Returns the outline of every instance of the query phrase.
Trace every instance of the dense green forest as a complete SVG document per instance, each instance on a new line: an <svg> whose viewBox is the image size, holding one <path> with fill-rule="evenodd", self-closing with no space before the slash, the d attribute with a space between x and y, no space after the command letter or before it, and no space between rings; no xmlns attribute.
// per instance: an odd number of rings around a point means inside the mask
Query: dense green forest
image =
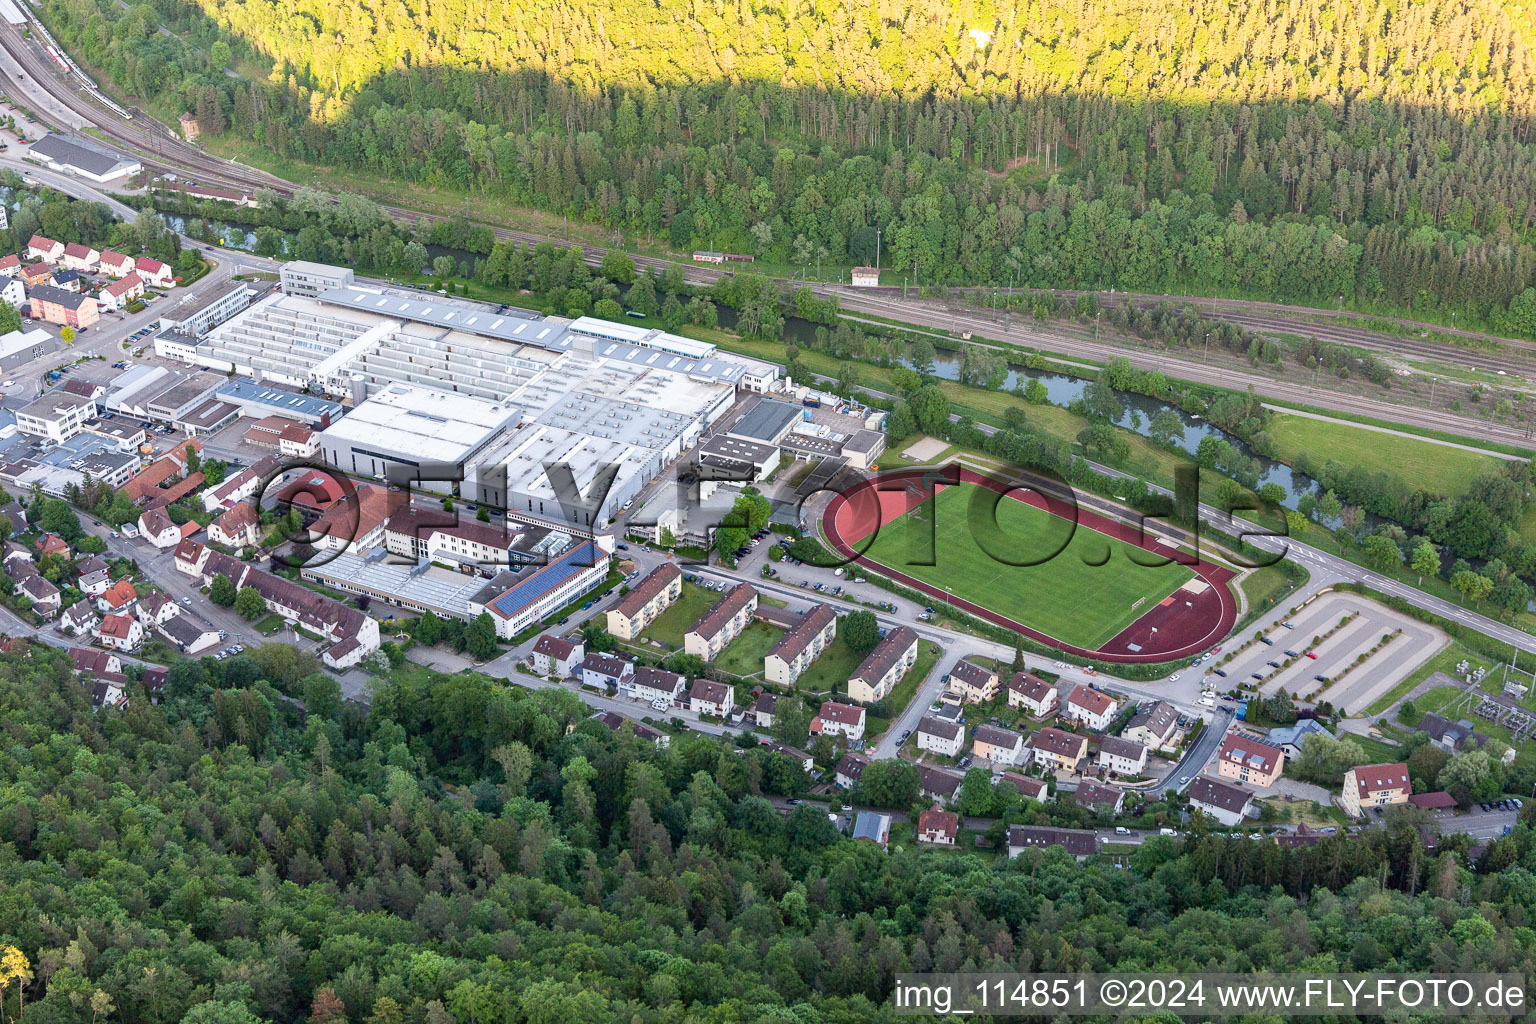
<svg viewBox="0 0 1536 1024"><path fill-rule="evenodd" d="M4 1019L56 1024L295 1021L436 1024L455 1022L864 1022L896 1019L886 1004L893 975L904 970L1283 969L1536 971L1531 914L1536 901L1536 834L1523 824L1466 868L1466 836L1427 854L1408 815L1366 836L1296 851L1197 834L1183 843L1156 837L1129 857L1128 870L1035 850L1010 863L985 851L881 850L837 835L812 803L782 817L764 798L783 768L775 756L684 734L665 750L591 723L575 695L405 668L379 687L369 712L345 703L309 655L273 644L225 662L176 662L159 707L133 686L128 710L95 715L61 652L24 645L0 659L0 954ZM303 695L306 717L280 694Z"/></svg>
<svg viewBox="0 0 1536 1024"><path fill-rule="evenodd" d="M875 262L920 281L1235 293L1302 302L1421 311L1536 337L1536 190L1532 190L1536 74L1528 16L1507 0L1368 1L1356 4L1084 3L843 4L812 0L777 6L668 3L615 8L570 0L531 0L499 5L160 0L125 8L111 0L47 0L41 9L69 47L135 97L197 114L204 132L253 142L280 157L494 197L589 219L685 250L699 246L747 252L780 264Z"/></svg>

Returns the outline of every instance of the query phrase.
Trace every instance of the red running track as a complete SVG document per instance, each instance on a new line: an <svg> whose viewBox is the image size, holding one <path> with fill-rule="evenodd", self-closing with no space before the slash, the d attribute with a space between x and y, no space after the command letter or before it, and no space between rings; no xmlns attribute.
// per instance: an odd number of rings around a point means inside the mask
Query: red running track
<svg viewBox="0 0 1536 1024"><path fill-rule="evenodd" d="M1209 585L1200 595L1179 590L1152 608L1094 652L1067 644L1042 632L868 558L854 547L879 528L901 517L924 500L923 478L958 473L960 482L981 485L1128 544L1168 557L1170 551L1132 526L1034 491L1022 491L963 467L953 465L942 469L912 469L884 472L834 496L822 515L823 532L834 549L842 556L913 589L949 603L973 615L1074 655L1125 663L1149 663L1175 660L1197 654L1229 634L1237 619L1237 605L1228 585L1237 573L1203 560L1186 566Z"/></svg>

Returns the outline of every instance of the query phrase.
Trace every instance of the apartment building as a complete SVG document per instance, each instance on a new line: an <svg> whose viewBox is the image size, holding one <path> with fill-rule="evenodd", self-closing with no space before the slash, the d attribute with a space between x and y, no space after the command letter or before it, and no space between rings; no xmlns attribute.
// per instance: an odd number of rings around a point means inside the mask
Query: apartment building
<svg viewBox="0 0 1536 1024"><path fill-rule="evenodd" d="M1406 765L1402 763L1358 766L1350 769L1345 774L1342 792L1342 803L1345 811L1352 816L1359 817L1374 808L1406 803L1412 795L1412 786Z"/></svg>
<svg viewBox="0 0 1536 1024"><path fill-rule="evenodd" d="M668 563L657 567L648 574L606 614L608 632L623 640L633 640L668 607L681 596L682 574L675 564Z"/></svg>
<svg viewBox="0 0 1536 1024"><path fill-rule="evenodd" d="M1217 753L1218 775L1261 788L1271 788L1281 775L1286 757L1282 750L1246 737L1229 734L1223 741Z"/></svg>
<svg viewBox="0 0 1536 1024"><path fill-rule="evenodd" d="M908 626L898 626L890 630L863 660L848 681L848 694L851 699L863 703L871 703L884 699L916 663L918 651L918 634Z"/></svg>
<svg viewBox="0 0 1536 1024"><path fill-rule="evenodd" d="M800 619L770 650L765 657L765 676L770 683L782 686L793 686L799 678L834 639L837 617L830 607L820 603L803 613Z"/></svg>
<svg viewBox="0 0 1536 1024"><path fill-rule="evenodd" d="M698 656L709 663L743 632L751 622L758 603L758 593L751 585L743 583L731 587L684 635L684 653Z"/></svg>

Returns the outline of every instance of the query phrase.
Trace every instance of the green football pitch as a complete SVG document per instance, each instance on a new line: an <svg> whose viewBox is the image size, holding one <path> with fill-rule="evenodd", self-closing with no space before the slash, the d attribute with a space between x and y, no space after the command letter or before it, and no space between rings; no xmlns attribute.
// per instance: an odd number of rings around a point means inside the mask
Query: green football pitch
<svg viewBox="0 0 1536 1024"><path fill-rule="evenodd" d="M1061 518L1009 496L994 502L995 493L971 483L942 488L934 499L883 526L863 557L954 594L1063 642L1087 650L1095 651L1195 575L1177 563L1147 565L1160 559L1157 555Z"/></svg>

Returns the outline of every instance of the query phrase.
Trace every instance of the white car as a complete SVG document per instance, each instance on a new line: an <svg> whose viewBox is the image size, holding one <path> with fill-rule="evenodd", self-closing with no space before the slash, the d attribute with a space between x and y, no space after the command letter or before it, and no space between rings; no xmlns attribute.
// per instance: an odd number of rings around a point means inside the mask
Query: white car
<svg viewBox="0 0 1536 1024"><path fill-rule="evenodd" d="M661 711L665 710L668 706L667 702L661 698L657 698L651 702L651 706L656 710Z"/></svg>
<svg viewBox="0 0 1536 1024"><path fill-rule="evenodd" d="M844 574L844 569L840 567L835 570L834 575L836 577L842 577Z"/></svg>
<svg viewBox="0 0 1536 1024"><path fill-rule="evenodd" d="M1056 661L1053 665L1057 668L1066 668L1065 662L1060 661Z"/></svg>
<svg viewBox="0 0 1536 1024"><path fill-rule="evenodd" d="M1210 707L1214 707L1215 703L1213 699L1208 697L1202 697L1198 702L1201 706Z"/></svg>
<svg viewBox="0 0 1536 1024"><path fill-rule="evenodd" d="M7 388L14 387L16 383L14 380L5 380L1 386Z"/></svg>
<svg viewBox="0 0 1536 1024"><path fill-rule="evenodd" d="M1169 677L1169 681L1174 682L1178 681L1180 677L1180 673L1174 673Z"/></svg>
<svg viewBox="0 0 1536 1024"><path fill-rule="evenodd" d="M1216 695L1215 691L1211 690L1203 690L1200 695L1201 697L1214 698Z"/></svg>

